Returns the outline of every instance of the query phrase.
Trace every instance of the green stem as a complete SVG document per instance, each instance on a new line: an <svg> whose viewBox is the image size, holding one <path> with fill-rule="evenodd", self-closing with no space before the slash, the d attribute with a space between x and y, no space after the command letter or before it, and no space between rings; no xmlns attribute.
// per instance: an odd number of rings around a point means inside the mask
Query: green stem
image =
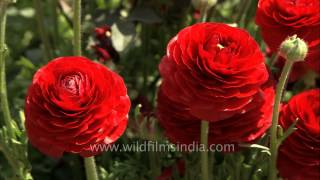
<svg viewBox="0 0 320 180"><path fill-rule="evenodd" d="M279 57L279 54L278 53L274 55L271 59L270 63L270 67L273 67L276 63Z"/></svg>
<svg viewBox="0 0 320 180"><path fill-rule="evenodd" d="M45 58L47 59L51 59L52 57L52 55L51 50L52 50L48 36L46 30L44 22L44 16L42 2L41 0L33 0L36 13L36 17L38 28L39 33L44 46L44 50Z"/></svg>
<svg viewBox="0 0 320 180"><path fill-rule="evenodd" d="M201 146L205 147L204 148L204 151L201 151L201 179L204 180L209 180L208 162L208 137L209 127L209 123L210 122L202 120L204 121L201 121Z"/></svg>
<svg viewBox="0 0 320 180"><path fill-rule="evenodd" d="M208 9L207 4L204 4L203 7L202 6L200 12L201 16L201 20L200 18L201 22L206 22L207 18L207 13Z"/></svg>
<svg viewBox="0 0 320 180"><path fill-rule="evenodd" d="M277 179L277 171L276 164L278 149L277 129L279 114L280 105L281 101L285 88L292 66L295 63L292 61L286 60L286 62L281 74L276 90L276 93L274 105L272 119L271 133L270 148L271 155L269 169L269 180L273 180Z"/></svg>
<svg viewBox="0 0 320 180"><path fill-rule="evenodd" d="M0 3L0 93L1 107L5 124L8 130L9 137L14 138L15 138L15 136L12 125L10 121L12 120L10 112L7 94L6 78L5 69L5 58L7 53L7 49L5 43L6 17L7 3L9 2L1 0Z"/></svg>
<svg viewBox="0 0 320 180"><path fill-rule="evenodd" d="M57 47L58 45L59 39L60 41L59 30L58 17L59 17L57 8L58 6L58 0L53 0L51 1L50 2L51 10L53 25L54 25L53 38L54 36L53 43L53 47Z"/></svg>
<svg viewBox="0 0 320 180"><path fill-rule="evenodd" d="M74 40L74 55L79 56L81 56L81 0L74 0L73 3L74 12L73 17L73 22Z"/></svg>
<svg viewBox="0 0 320 180"><path fill-rule="evenodd" d="M250 7L250 6L252 2L252 0L246 0L243 2L244 1L240 1L241 5L240 3L241 8L240 6L240 11L236 20L236 22L238 26L238 27L242 27L244 23L243 22L244 17L247 15L247 12Z"/></svg>
<svg viewBox="0 0 320 180"><path fill-rule="evenodd" d="M96 169L95 160L93 155L92 157L84 158L85 166L87 180L98 180L98 177Z"/></svg>
<svg viewBox="0 0 320 180"><path fill-rule="evenodd" d="M239 13L237 13L237 15L235 19L236 19L235 22L235 24L236 22L238 26L239 25L241 21L244 11L245 13L245 8L248 2L247 0L243 2L241 0L239 3Z"/></svg>

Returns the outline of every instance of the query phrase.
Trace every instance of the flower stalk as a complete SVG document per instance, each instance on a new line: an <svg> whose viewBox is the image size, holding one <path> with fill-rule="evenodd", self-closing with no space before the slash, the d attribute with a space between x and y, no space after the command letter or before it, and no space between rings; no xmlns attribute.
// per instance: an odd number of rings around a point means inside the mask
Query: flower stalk
<svg viewBox="0 0 320 180"><path fill-rule="evenodd" d="M74 45L74 55L79 56L81 56L81 0L74 0L73 3L74 12L73 17L73 22L74 26L73 27L74 37L73 41Z"/></svg>
<svg viewBox="0 0 320 180"><path fill-rule="evenodd" d="M97 174L95 160L93 155L92 157L84 158L85 166L85 168L87 180L98 180L98 178Z"/></svg>
<svg viewBox="0 0 320 180"><path fill-rule="evenodd" d="M15 136L11 122L12 118L11 117L8 100L7 93L5 65L5 59L8 52L5 42L6 30L6 14L7 6L8 2L5 0L0 0L0 90L1 94L0 97L1 103L1 107L5 124L8 130L8 135L12 138L16 137Z"/></svg>
<svg viewBox="0 0 320 180"><path fill-rule="evenodd" d="M201 151L201 176L202 180L209 180L209 176L208 161L208 137L209 127L209 123L210 122L202 120L204 121L201 121L201 141L200 141L202 146L204 147L204 151Z"/></svg>
<svg viewBox="0 0 320 180"><path fill-rule="evenodd" d="M6 178L13 179L20 179L31 180L30 167L29 163L27 159L27 148L25 136L12 119L8 100L7 91L6 76L5 59L8 53L8 50L5 43L6 33L6 19L7 15L6 13L8 4L12 2L8 0L0 0L0 96L1 108L5 125L4 127L0 127L0 150L6 158L13 174L14 175Z"/></svg>
<svg viewBox="0 0 320 180"><path fill-rule="evenodd" d="M38 26L38 30L42 41L43 42L44 50L45 59L50 59L52 58L51 45L49 40L48 35L45 29L44 18L42 3L42 1L40 0L33 0L34 5L36 13L36 18Z"/></svg>
<svg viewBox="0 0 320 180"><path fill-rule="evenodd" d="M201 23L202 22L206 22L207 18L207 12L209 8L206 6L208 6L208 2L206 1L202 1L198 4L200 4L199 8L200 7L201 20L200 18Z"/></svg>
<svg viewBox="0 0 320 180"><path fill-rule="evenodd" d="M275 180L277 176L276 162L277 158L278 151L277 146L278 142L277 135L277 128L279 115L280 105L283 94L286 84L289 75L293 64L295 63L291 61L286 61L285 65L281 74L278 85L277 84L274 106L272 118L271 135L270 148L271 154L270 163L269 176L269 180Z"/></svg>
<svg viewBox="0 0 320 180"><path fill-rule="evenodd" d="M278 148L281 145L278 143L277 130L278 122L280 110L280 105L291 70L294 63L299 61L303 61L307 55L308 47L306 43L295 35L291 37L289 37L284 41L283 41L280 47L279 55L285 58L286 62L281 74L278 84L276 88L276 93L272 117L272 124L270 132L271 133L270 146L270 152L271 154L269 168L269 180L273 180L277 179L277 169L276 164L277 160Z"/></svg>

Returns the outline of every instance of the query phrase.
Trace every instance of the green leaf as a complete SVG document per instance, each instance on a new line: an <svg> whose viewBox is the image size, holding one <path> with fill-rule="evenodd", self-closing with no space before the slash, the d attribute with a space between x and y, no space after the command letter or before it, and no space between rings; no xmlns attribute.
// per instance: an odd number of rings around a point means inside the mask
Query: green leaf
<svg viewBox="0 0 320 180"><path fill-rule="evenodd" d="M24 131L25 129L25 114L23 110L19 110L20 123L23 129Z"/></svg>
<svg viewBox="0 0 320 180"><path fill-rule="evenodd" d="M104 0L96 0L96 5L97 3L98 8L102 9L106 8L106 4Z"/></svg>
<svg viewBox="0 0 320 180"><path fill-rule="evenodd" d="M257 144L239 144L240 147L242 147L255 148L269 151L270 149L268 147Z"/></svg>
<svg viewBox="0 0 320 180"><path fill-rule="evenodd" d="M23 8L25 9L20 9L20 15L26 18L33 18L35 14L35 12L33 8Z"/></svg>
<svg viewBox="0 0 320 180"><path fill-rule="evenodd" d="M130 48L128 48L132 42L134 38L135 34L135 27L133 23L132 22L124 21L118 21L112 25L111 28L112 33L111 37L113 45L116 50L120 52L128 50Z"/></svg>
<svg viewBox="0 0 320 180"><path fill-rule="evenodd" d="M107 4L107 8L113 9L118 7L118 5L119 7L122 1L120 0L109 0L107 1L108 3Z"/></svg>
<svg viewBox="0 0 320 180"><path fill-rule="evenodd" d="M22 145L22 143L21 142L16 140L17 139L11 138L11 142L15 145Z"/></svg>
<svg viewBox="0 0 320 180"><path fill-rule="evenodd" d="M101 166L98 166L99 178L100 179L107 179L109 175L109 173L105 170L106 169Z"/></svg>
<svg viewBox="0 0 320 180"><path fill-rule="evenodd" d="M261 153L265 153L269 155L270 157L271 155L271 154L269 150L262 150Z"/></svg>
<svg viewBox="0 0 320 180"><path fill-rule="evenodd" d="M279 139L278 142L278 146L280 146L283 141L294 132L297 128L295 128L295 126L299 119L297 117L296 119L285 132Z"/></svg>

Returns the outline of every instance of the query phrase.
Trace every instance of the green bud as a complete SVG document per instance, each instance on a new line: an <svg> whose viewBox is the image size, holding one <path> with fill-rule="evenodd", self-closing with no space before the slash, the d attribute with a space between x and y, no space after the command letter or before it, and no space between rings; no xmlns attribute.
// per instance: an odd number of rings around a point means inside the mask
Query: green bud
<svg viewBox="0 0 320 180"><path fill-rule="evenodd" d="M198 10L199 10L205 7L208 9L209 9L214 6L217 2L217 0L192 0L191 2L194 8Z"/></svg>
<svg viewBox="0 0 320 180"><path fill-rule="evenodd" d="M305 57L307 56L308 50L308 45L301 39L296 36L298 35L294 35L290 37L289 37L281 43L279 52L280 54L280 56L284 57L286 60L298 62L296 61L304 61Z"/></svg>

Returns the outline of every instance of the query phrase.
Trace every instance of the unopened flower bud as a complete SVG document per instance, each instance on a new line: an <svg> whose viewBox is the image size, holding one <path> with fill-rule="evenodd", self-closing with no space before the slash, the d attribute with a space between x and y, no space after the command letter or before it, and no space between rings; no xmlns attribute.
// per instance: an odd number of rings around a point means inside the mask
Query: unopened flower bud
<svg viewBox="0 0 320 180"><path fill-rule="evenodd" d="M279 52L281 56L290 61L304 61L305 57L307 56L308 50L308 45L301 39L296 36L298 35L294 35L289 37L281 43Z"/></svg>
<svg viewBox="0 0 320 180"><path fill-rule="evenodd" d="M209 9L214 6L217 2L217 0L193 0L191 1L194 8L198 10L202 9L205 5L207 9Z"/></svg>

